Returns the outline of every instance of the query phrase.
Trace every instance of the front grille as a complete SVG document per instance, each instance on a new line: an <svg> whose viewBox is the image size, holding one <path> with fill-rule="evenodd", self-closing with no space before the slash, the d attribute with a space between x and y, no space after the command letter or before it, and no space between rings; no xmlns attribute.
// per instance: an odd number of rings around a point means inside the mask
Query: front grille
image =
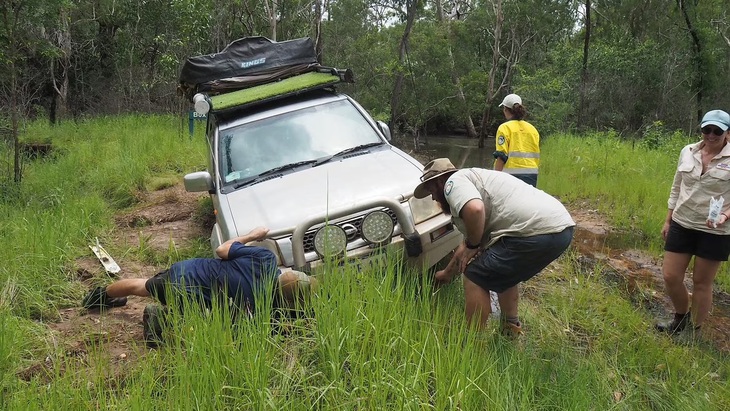
<svg viewBox="0 0 730 411"><path fill-rule="evenodd" d="M342 227L348 224L356 228L356 233L348 237L348 243L358 240L362 238L361 231L361 225L364 218L368 213L366 213L359 216L336 221L334 224L340 227ZM318 225L305 233L303 241L304 249L305 253L311 252L315 251L314 244L314 237L318 229L324 225ZM392 218L394 225L397 225L397 218L395 212L389 209L383 208L378 209L385 212Z"/></svg>

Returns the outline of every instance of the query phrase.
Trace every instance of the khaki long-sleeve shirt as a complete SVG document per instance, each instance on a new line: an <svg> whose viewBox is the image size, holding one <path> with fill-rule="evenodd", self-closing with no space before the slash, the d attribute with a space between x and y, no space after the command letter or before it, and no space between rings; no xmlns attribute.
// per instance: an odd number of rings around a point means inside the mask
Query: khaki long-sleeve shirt
<svg viewBox="0 0 730 411"><path fill-rule="evenodd" d="M710 200L713 196L715 199L724 198L723 213L730 215L730 144L726 144L718 155L710 161L706 172L702 175L702 162L700 149L703 143L699 142L684 147L680 152L677 170L675 174L668 202L668 209L673 210L672 219L683 227L720 235L730 235L730 222L715 229L708 228L706 224L709 212Z"/></svg>

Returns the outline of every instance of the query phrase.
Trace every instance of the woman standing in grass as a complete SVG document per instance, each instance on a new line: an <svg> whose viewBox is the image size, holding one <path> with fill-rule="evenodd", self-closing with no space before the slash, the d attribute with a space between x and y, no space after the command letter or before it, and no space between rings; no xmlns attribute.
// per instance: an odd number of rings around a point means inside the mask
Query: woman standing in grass
<svg viewBox="0 0 730 411"><path fill-rule="evenodd" d="M712 284L722 261L727 261L730 254L730 196L730 146L727 141L730 136L730 114L721 110L712 110L705 114L701 123L702 141L685 146L681 151L668 202L668 214L661 232L666 244L662 271L666 290L674 306L674 317L670 322L657 324L657 330L671 334L679 333L686 328L698 331L706 319L712 306ZM693 288L691 300L683 278L693 255L695 257L692 280ZM715 220L708 218L711 198L718 200L722 197L726 201Z"/></svg>
<svg viewBox="0 0 730 411"><path fill-rule="evenodd" d="M540 159L539 134L535 127L524 120L526 110L520 97L516 94L509 94L503 100L500 106L507 121L498 127L496 138L496 149L493 154L495 158L494 169L498 171L504 171L535 187L537 183L539 163Z"/></svg>

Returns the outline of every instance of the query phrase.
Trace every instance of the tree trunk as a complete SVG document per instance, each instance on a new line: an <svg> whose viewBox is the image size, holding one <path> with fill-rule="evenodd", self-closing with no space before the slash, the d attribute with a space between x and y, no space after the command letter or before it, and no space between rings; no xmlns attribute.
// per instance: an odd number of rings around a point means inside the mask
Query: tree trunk
<svg viewBox="0 0 730 411"><path fill-rule="evenodd" d="M586 97L588 84L588 66L589 50L591 31L591 0L585 0L585 31L583 51L583 57L581 71L581 78L579 103L578 128L582 130L587 123L586 118L587 109L586 107L587 101Z"/></svg>
<svg viewBox="0 0 730 411"><path fill-rule="evenodd" d="M14 153L13 170L14 182L18 184L22 181L22 177L19 134L18 103L18 97L19 91L16 67L14 61L11 61L10 67L11 71L11 105L10 109L11 119L11 125L12 141Z"/></svg>
<svg viewBox="0 0 730 411"><path fill-rule="evenodd" d="M496 0L494 4L495 14L494 39L493 46L492 63L489 71L487 96L484 110L480 126L478 148L484 148L484 141L487 136L488 128L490 121L490 115L493 98L496 94L495 87L495 79L497 72L500 56L500 46L502 31L503 16L502 11L502 0Z"/></svg>
<svg viewBox="0 0 730 411"><path fill-rule="evenodd" d="M69 18L66 10L61 8L60 17L60 26L52 41L60 52L60 57L56 58L51 58L50 73L52 85L54 92L53 101L54 111L51 120L52 124L62 121L66 118L69 111L68 102L69 78L69 72L71 65L72 44L71 33L69 27Z"/></svg>
<svg viewBox="0 0 730 411"><path fill-rule="evenodd" d="M395 78L393 90L391 97L391 128L394 132L399 129L402 114L400 111L401 95L403 87L404 77L403 69L406 57L410 35L415 19L418 4L420 0L408 0L406 11L407 15L405 28L399 44L398 55L399 68Z"/></svg>
<svg viewBox="0 0 730 411"><path fill-rule="evenodd" d="M7 62L9 70L9 95L7 98L9 103L11 130L11 139L13 154L13 182L19 185L22 180L22 172L20 151L19 130L19 117L21 102L20 102L22 90L20 85L18 61L22 43L18 38L18 32L26 4L22 3L13 4L9 3L0 3L0 18L2 18L0 29L0 35L6 39L7 43L7 49L4 57Z"/></svg>
<svg viewBox="0 0 730 411"><path fill-rule="evenodd" d="M677 3L681 11L693 43L693 58L695 66L694 81L695 97L696 95L697 122L700 122L702 118L702 103L705 80L701 53L702 53L702 46L697 29L694 26L690 18L686 3L684 0L677 0Z"/></svg>
<svg viewBox="0 0 730 411"><path fill-rule="evenodd" d="M461 82L456 72L452 51L450 45L448 50L451 66L451 79L456 89L457 97L465 113L464 124L468 138L477 138L477 132L470 114L469 115L468 107Z"/></svg>
<svg viewBox="0 0 730 411"><path fill-rule="evenodd" d="M264 0L264 5L267 15L271 32L270 39L276 42L277 38L277 0Z"/></svg>
<svg viewBox="0 0 730 411"><path fill-rule="evenodd" d="M323 41L321 29L322 13L322 4L324 0L315 0L315 17L316 21L314 22L315 30L315 52L317 57L317 61L321 64L323 63Z"/></svg>
<svg viewBox="0 0 730 411"><path fill-rule="evenodd" d="M450 66L450 75L452 83L455 86L457 97L465 114L464 124L469 138L477 138L477 133L472 118L468 111L468 107L461 82L457 74L451 46L452 33L450 20L444 18L442 3L442 0L437 0L436 3L437 15L437 19L440 24L445 24L449 43L447 47Z"/></svg>

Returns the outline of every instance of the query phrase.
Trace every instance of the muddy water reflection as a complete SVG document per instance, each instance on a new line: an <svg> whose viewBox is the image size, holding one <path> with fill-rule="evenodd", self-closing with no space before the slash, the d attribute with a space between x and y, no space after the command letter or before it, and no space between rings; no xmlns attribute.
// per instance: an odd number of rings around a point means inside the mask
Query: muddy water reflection
<svg viewBox="0 0 730 411"><path fill-rule="evenodd" d="M410 141L402 141L396 142L397 146L425 163L435 158L448 157L457 168L473 167L492 168L494 160L492 153L494 152L495 142L493 138L485 140L485 147L481 149L477 147L477 140L454 136L448 136L444 137L429 137L426 146L417 151L413 150L413 143Z"/></svg>
<svg viewBox="0 0 730 411"><path fill-rule="evenodd" d="M660 258L654 257L643 251L630 248L630 244L640 244L636 233L618 233L613 231L600 215L583 204L568 204L568 208L577 224L573 247L579 254L578 263L585 272L599 272L605 282L618 289L635 305L646 310L654 317L669 317L672 310L671 305L664 291ZM495 139L486 140L484 148L477 148L477 140L468 139L461 137L429 137L427 146L415 152L412 142L405 141L395 142L399 147L425 163L435 158L448 157L458 168L471 167L492 168ZM717 291L714 296L714 305L712 314L703 326L703 338L709 340L721 351L730 352L730 295ZM687 285L691 290L691 273L686 280Z"/></svg>

